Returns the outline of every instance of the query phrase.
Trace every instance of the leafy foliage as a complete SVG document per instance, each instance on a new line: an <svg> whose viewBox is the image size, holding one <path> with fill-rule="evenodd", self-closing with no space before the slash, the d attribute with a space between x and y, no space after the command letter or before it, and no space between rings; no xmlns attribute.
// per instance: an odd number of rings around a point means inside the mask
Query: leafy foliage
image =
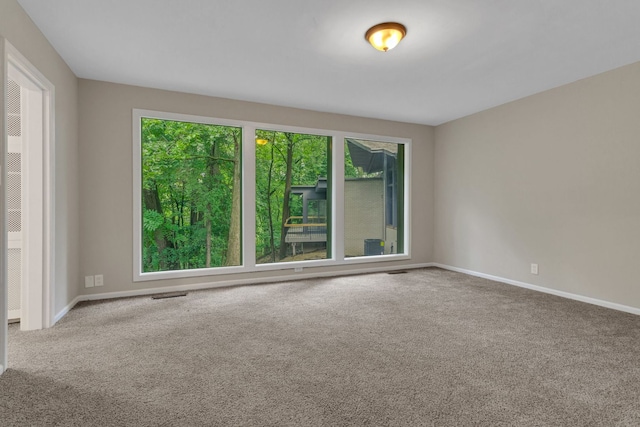
<svg viewBox="0 0 640 427"><path fill-rule="evenodd" d="M142 122L143 261L143 271L158 271L201 268L226 265L232 208L233 178L234 168L240 167L235 149L241 138L241 129L232 127L146 118Z"/></svg>

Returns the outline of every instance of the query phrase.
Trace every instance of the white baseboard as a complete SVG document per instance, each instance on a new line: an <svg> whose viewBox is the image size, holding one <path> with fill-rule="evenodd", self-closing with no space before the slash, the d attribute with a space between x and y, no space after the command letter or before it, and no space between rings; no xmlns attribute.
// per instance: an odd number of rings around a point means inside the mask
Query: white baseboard
<svg viewBox="0 0 640 427"><path fill-rule="evenodd" d="M74 298L68 305L63 308L60 312L55 315L52 326L54 325L70 311L76 304L82 300L80 295L79 297Z"/></svg>
<svg viewBox="0 0 640 427"><path fill-rule="evenodd" d="M67 314L78 302L138 296L153 295L152 294L185 291L190 291L235 286L273 283L277 282L292 281L314 278L335 277L371 273L403 270L423 268L432 266L432 263L419 263L421 264L400 265L342 271L306 273L284 276L260 277L249 279L240 279L184 285L140 289L127 291L107 292L106 293L82 295L78 296L61 311L56 316L54 320L54 324Z"/></svg>
<svg viewBox="0 0 640 427"><path fill-rule="evenodd" d="M583 302L612 309L637 315L640 315L640 308L633 307L611 302L562 291L518 281L482 273L438 263L431 263L430 266L437 267L448 270L458 272L507 284L532 290Z"/></svg>

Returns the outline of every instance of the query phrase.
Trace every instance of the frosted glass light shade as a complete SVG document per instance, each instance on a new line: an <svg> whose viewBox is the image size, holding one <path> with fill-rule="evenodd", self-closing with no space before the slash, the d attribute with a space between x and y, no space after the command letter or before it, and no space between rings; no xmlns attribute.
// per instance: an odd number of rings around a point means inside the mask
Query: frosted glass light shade
<svg viewBox="0 0 640 427"><path fill-rule="evenodd" d="M370 28L365 35L365 39L376 49L382 51L387 51L394 48L406 35L406 29L402 24L391 22L387 22L376 25Z"/></svg>

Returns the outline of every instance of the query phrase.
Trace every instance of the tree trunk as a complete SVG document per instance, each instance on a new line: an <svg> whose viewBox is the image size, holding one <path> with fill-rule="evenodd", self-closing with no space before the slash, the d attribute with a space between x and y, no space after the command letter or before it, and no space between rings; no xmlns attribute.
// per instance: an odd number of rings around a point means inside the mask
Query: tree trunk
<svg viewBox="0 0 640 427"><path fill-rule="evenodd" d="M285 184L283 203L282 217L281 238L279 256L280 260L286 257L287 251L287 244L285 240L286 234L286 229L285 224L290 215L290 199L292 180L293 153L294 143L292 133L284 133L287 140L286 167Z"/></svg>
<svg viewBox="0 0 640 427"><path fill-rule="evenodd" d="M267 200L268 218L270 237L270 259L273 264L275 261L275 247L274 232L273 217L271 200L272 194L271 186L272 182L272 176L274 161L274 142L271 145L271 156L268 175L267 192ZM274 140L275 143L275 137Z"/></svg>
<svg viewBox="0 0 640 427"><path fill-rule="evenodd" d="M206 265L205 263L206 268L210 268L211 266L211 220L208 218L206 221ZM209 216L211 213L211 205L207 203L207 209L209 212Z"/></svg>
<svg viewBox="0 0 640 427"><path fill-rule="evenodd" d="M203 221L203 216L202 212L198 211L198 210L196 205L192 203L190 209L190 226L194 226L200 222Z"/></svg>
<svg viewBox="0 0 640 427"><path fill-rule="evenodd" d="M213 211L210 198L206 205L205 219L206 237L206 252L205 267L210 269L211 265L212 239L212 223ZM209 175L209 188L207 188L208 192L212 191L215 184L215 179L219 172L219 168L216 159L215 161L216 155L217 143L213 141L210 152L210 156L207 160L207 171Z"/></svg>
<svg viewBox="0 0 640 427"><path fill-rule="evenodd" d="M227 255L226 266L236 266L241 264L241 244L240 239L241 229L240 225L241 221L241 162L240 135L234 131L233 135L234 139L234 161L233 178L232 199L230 225L227 247Z"/></svg>
<svg viewBox="0 0 640 427"><path fill-rule="evenodd" d="M149 189L143 188L143 202L146 209L152 210L164 216L157 186L154 183L153 189ZM159 269L162 270L166 269L166 261L164 255L164 251L168 245L167 240L162 231L162 227L160 227L154 231L154 238L158 252L159 258Z"/></svg>

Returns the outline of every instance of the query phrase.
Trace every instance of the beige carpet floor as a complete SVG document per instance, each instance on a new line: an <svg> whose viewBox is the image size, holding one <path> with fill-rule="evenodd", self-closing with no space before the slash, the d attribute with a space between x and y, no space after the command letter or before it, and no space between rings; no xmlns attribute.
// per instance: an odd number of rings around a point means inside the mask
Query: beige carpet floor
<svg viewBox="0 0 640 427"><path fill-rule="evenodd" d="M52 329L21 333L16 324L9 327L10 368L0 379L0 426L10 426L494 426L640 426L640 317L439 269L421 269L402 274L377 274L190 292L187 297L159 300L143 297L79 304Z"/></svg>

